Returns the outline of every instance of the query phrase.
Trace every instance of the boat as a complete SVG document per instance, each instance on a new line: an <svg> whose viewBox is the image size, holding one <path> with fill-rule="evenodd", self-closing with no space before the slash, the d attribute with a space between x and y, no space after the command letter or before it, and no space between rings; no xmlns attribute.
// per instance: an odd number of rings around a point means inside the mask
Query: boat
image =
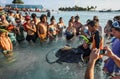
<svg viewBox="0 0 120 79"><path fill-rule="evenodd" d="M108 10L101 10L98 12L112 12L112 10L110 9Z"/></svg>

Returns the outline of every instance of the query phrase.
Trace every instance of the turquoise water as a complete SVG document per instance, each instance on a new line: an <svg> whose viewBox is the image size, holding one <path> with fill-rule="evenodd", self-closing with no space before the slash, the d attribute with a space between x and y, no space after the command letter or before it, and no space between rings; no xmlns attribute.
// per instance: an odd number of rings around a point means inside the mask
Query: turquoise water
<svg viewBox="0 0 120 79"><path fill-rule="evenodd" d="M14 48L14 55L16 58L17 59L13 62L9 63L3 63L6 61L2 61L2 63L0 63L0 79L84 79L84 74L86 69L86 65L82 65L80 62L79 65L75 64L67 64L69 63L57 64L58 63L52 64L53 65L47 63L45 59L46 54L52 50L56 51L53 49L57 48L57 49L62 47L66 45L68 42L67 43L64 37L63 38L59 38L51 43L49 43L47 42L41 45L39 41L39 39L36 44L29 44L25 41L22 45L18 45L18 43ZM108 13L90 12L61 12L57 13L55 12L51 14L54 15L57 21L60 16L63 17L64 20L66 25L70 17L78 14L79 15L80 15L81 22L84 24L85 23L87 19L92 19L93 16L96 15L100 18L100 23L102 27L104 27L108 19L112 19L115 15L119 15L119 13ZM72 41L69 42L69 44L73 47L77 47L80 43L81 42L77 38ZM96 71L95 74L95 79L104 79L104 75L102 74L103 72L99 70L99 72ZM55 60L54 59L54 56L52 54L51 59ZM37 15L40 16L40 14ZM3 59L2 56L1 59ZM2 55L1 53L0 55Z"/></svg>

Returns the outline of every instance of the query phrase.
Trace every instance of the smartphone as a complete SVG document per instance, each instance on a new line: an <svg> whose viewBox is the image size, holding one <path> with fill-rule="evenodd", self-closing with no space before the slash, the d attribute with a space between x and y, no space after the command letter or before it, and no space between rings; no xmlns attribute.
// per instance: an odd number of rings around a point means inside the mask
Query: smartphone
<svg viewBox="0 0 120 79"><path fill-rule="evenodd" d="M100 50L100 54L105 54L106 50Z"/></svg>

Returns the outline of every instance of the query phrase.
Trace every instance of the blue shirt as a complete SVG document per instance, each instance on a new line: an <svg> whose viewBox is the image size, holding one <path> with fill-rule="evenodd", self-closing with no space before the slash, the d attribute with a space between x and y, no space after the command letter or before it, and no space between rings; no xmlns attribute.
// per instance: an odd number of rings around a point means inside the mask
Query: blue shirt
<svg viewBox="0 0 120 79"><path fill-rule="evenodd" d="M118 68L114 61L110 58L109 58L107 63L105 63L105 69L106 67L109 73L115 72L119 72L120 70L120 68ZM120 39L115 39L115 40L112 45L112 49L113 53L119 57L120 57Z"/></svg>

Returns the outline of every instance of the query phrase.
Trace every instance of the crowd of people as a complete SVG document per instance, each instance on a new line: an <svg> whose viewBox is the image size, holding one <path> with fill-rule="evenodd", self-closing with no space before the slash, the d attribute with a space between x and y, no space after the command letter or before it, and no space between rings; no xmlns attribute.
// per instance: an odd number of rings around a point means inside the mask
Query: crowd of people
<svg viewBox="0 0 120 79"><path fill-rule="evenodd" d="M103 71L110 76L110 79L120 79L120 71L119 73L120 69L120 16L116 16L113 18L113 22L112 24L112 20L108 20L108 21L104 29L105 32L108 37L108 39L113 39L108 43L112 43L111 47L105 46L104 46L103 50L107 51L103 54L100 54L100 52L101 50L96 48L94 49L93 50L91 53L89 61L88 65L89 64L85 74L85 79L94 79L94 69L95 63L98 59L104 57L102 56L106 56L109 58L105 60L104 63Z"/></svg>
<svg viewBox="0 0 120 79"><path fill-rule="evenodd" d="M35 13L29 15L26 13L24 17L18 10L15 14L13 11L9 11L4 13L0 13L0 52L6 57L11 57L13 53L13 48L16 44L17 43L19 44L26 40L29 43L36 43L37 39L42 43L47 41L49 38L49 42L55 41L57 37L62 38L64 35L67 41L72 40L76 37L83 35L89 40L89 42L85 41L83 43L81 49L85 49L84 50L86 54L88 46L92 52L90 56L90 51L87 55L87 59L89 60L88 65L89 63L87 70L85 79L94 79L93 72L94 74L94 66L96 63L100 63L99 66L103 61L101 57L104 55L109 57L106 61L105 59L105 64L103 70L104 71L110 75L114 72L116 78L116 74L118 74L120 69L119 67L120 67L119 63L120 61L120 25L120 16L116 16L114 17L114 21L110 20L109 19L104 29L104 31L108 39L112 39L113 40L109 42L112 43L112 48L104 47L104 42L102 34L102 28L99 23L99 19L98 16L93 16L93 18L92 20L88 19L86 22L86 24L82 24L80 21L80 19L79 15L73 16L72 15L70 19L68 22L68 26L65 25L62 17L59 18L59 22L57 24L55 18L53 15L50 19L50 23L47 22L47 16L44 14L41 15L39 19ZM101 54L98 52L103 50L107 50L107 54ZM65 32L63 32L63 29L65 29ZM114 37L114 41L113 39ZM99 56L100 54L100 58Z"/></svg>

